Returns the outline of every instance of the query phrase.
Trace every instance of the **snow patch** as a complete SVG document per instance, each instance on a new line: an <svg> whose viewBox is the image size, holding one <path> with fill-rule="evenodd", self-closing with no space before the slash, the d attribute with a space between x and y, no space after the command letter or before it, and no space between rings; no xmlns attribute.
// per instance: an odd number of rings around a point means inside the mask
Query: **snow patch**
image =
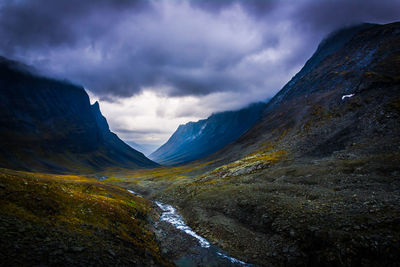
<svg viewBox="0 0 400 267"><path fill-rule="evenodd" d="M342 100L344 100L346 98L350 98L354 96L356 94L347 94L349 95L344 95L342 96Z"/></svg>

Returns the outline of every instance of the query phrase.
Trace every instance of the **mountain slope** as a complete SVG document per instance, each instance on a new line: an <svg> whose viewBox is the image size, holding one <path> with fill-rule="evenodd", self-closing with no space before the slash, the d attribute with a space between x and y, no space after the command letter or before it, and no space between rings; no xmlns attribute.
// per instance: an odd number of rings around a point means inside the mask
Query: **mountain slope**
<svg viewBox="0 0 400 267"><path fill-rule="evenodd" d="M398 95L399 75L399 65L398 34L399 23L385 25L365 24L340 31L323 41L315 53L296 76L283 87L281 91L268 102L263 118L235 143L205 160L220 160L216 164L237 160L242 156L236 152L251 153L267 143L275 146L277 141L284 149L289 149L292 156L330 156L333 152L348 148L355 142L361 142L371 145L378 150L384 150L379 143L370 144L370 138L387 136L387 138L379 138L383 144L397 140L396 135L398 131L394 124L397 113L395 108ZM391 131L382 131L386 127L390 127Z"/></svg>
<svg viewBox="0 0 400 267"><path fill-rule="evenodd" d="M0 58L0 138L0 166L9 168L29 170L76 171L85 171L98 170L110 167L123 167L132 168L153 167L157 165L142 154L132 149L111 132L105 119L101 114L97 103L91 106L89 102L89 98L83 88L69 83L50 79L36 75L19 63Z"/></svg>
<svg viewBox="0 0 400 267"><path fill-rule="evenodd" d="M234 141L250 128L260 117L265 106L265 103L256 103L242 109L235 111L228 111L214 114L206 119L195 122L190 122L184 125L180 125L167 142L149 156L149 158L163 165L173 165L180 164L198 159L206 156L220 149L226 145Z"/></svg>

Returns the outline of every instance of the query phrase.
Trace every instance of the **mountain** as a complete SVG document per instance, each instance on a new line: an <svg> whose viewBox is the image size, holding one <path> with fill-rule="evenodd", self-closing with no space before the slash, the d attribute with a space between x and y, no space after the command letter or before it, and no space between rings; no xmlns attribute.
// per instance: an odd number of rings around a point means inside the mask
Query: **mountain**
<svg viewBox="0 0 400 267"><path fill-rule="evenodd" d="M141 152L145 155L147 156L151 154L153 152L159 147L158 145L148 144L139 144L133 141L126 141L126 143L130 145L130 146L136 150Z"/></svg>
<svg viewBox="0 0 400 267"><path fill-rule="evenodd" d="M395 123L398 114L396 108L398 97L399 76L398 35L399 23L384 25L364 24L335 32L326 38L298 74L293 77L268 103L263 116L249 131L238 139L235 143L211 157L221 162L232 161L239 159L238 151L245 153L251 153L263 144L268 143L276 149L280 147L289 151L292 156L301 157L311 157L330 156L335 152L353 150L357 147L357 154L382 153L384 149L393 150L393 143L398 141L397 134L399 129ZM370 143L373 138L378 139Z"/></svg>
<svg viewBox="0 0 400 267"><path fill-rule="evenodd" d="M337 31L325 39L300 71L268 102L261 118L249 130L236 140L208 157L186 165L139 172L132 180L137 190L146 193L150 197L174 204L196 232L210 240L217 240L220 245L233 256L243 261L263 266L395 266L400 260L399 231L400 213L400 90L400 22L383 25L366 24Z"/></svg>
<svg viewBox="0 0 400 267"><path fill-rule="evenodd" d="M74 85L68 82L51 79L36 74L28 67L20 63L0 58L0 163L0 167L29 170L76 171L86 171L101 170L112 167L136 168L153 167L158 165L148 159L141 153L131 148L110 131L106 120L101 113L97 102L91 107L88 95L82 87Z"/></svg>
<svg viewBox="0 0 400 267"><path fill-rule="evenodd" d="M226 145L234 141L249 129L261 116L262 112L265 107L265 103L255 103L245 108L235 111L228 111L214 114L206 119L195 122L190 122L184 125L180 125L167 142L150 155L149 158L163 165L176 165L192 161L209 155L224 147Z"/></svg>

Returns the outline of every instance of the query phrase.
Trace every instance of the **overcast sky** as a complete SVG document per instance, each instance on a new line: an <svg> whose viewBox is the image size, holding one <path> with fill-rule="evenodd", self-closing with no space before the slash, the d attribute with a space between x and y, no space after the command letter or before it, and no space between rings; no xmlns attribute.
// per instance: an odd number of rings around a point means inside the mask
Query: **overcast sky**
<svg viewBox="0 0 400 267"><path fill-rule="evenodd" d="M112 130L125 140L143 144L161 145L181 123L204 118L215 112L240 108L252 102L262 101L274 95L304 64L327 34L339 28L362 22L386 23L400 20L400 0L265 0L166 1L106 0L0 0L0 55L32 65L44 73L80 84L88 90L92 101L99 100L101 110L108 120Z"/></svg>

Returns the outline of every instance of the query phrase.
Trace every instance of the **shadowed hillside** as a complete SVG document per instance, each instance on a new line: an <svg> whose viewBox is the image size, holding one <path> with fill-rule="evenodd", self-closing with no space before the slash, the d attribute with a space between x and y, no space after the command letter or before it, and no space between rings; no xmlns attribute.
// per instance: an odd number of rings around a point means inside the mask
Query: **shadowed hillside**
<svg viewBox="0 0 400 267"><path fill-rule="evenodd" d="M90 105L89 98L83 88L69 83L54 80L32 74L27 67L0 57L0 161L0 166L16 169L55 171L87 171L100 170L111 167L140 168L157 166L157 164L149 160L141 153L134 150L120 140L115 134L110 131L106 120L101 114L98 103Z"/></svg>

